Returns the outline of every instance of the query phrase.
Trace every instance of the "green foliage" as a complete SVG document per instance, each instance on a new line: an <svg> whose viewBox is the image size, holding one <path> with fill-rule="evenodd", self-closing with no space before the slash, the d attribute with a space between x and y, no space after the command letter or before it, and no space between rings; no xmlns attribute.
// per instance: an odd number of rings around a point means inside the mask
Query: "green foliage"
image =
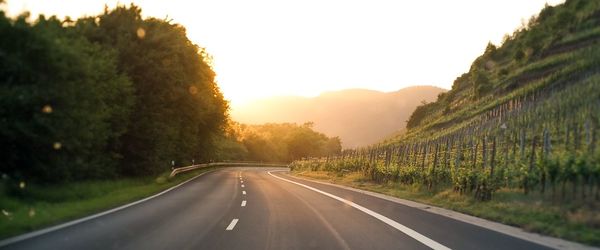
<svg viewBox="0 0 600 250"><path fill-rule="evenodd" d="M0 142L3 146L0 155L4 160L0 174L6 174L15 184L20 181L59 182L84 179L113 177L121 175L135 176L156 174L170 168L173 160L177 165L190 164L192 160L200 162L223 156L218 150L236 149L235 145L224 137L228 106L215 82L209 55L189 40L183 27L165 20L141 17L141 9L132 5L128 7L120 6L113 10L106 9L102 15L66 22L53 17L47 19L42 16L33 23L27 23L25 15L13 20L0 13Z"/></svg>
<svg viewBox="0 0 600 250"><path fill-rule="evenodd" d="M298 125L293 123L285 123L279 124L269 123L262 125L241 125L239 128L239 140L244 146L247 151L246 159L255 161L276 162L288 162L309 157L320 157L337 154L341 152L341 142L339 137L329 137L313 130L312 123L306 123L302 125Z"/></svg>
<svg viewBox="0 0 600 250"><path fill-rule="evenodd" d="M395 139L370 147L344 151L342 154L293 164L299 169L308 166L313 170L343 173L348 162L359 161L364 167L359 170L365 179L378 183L390 182L414 186L434 192L439 189L449 188L462 195L468 195L479 201L489 201L500 188L519 190L528 195L539 194L544 200L572 202L576 206L594 206L600 199L600 178L596 177L599 158L597 136L600 132L598 116L600 92L600 55L597 40L600 6L597 1L584 1L572 0L556 7L546 7L538 17L533 17L527 26L517 31L499 47L489 43L484 53L473 62L469 71L456 79L451 91L439 96L436 102L423 104L416 109L407 125L408 131Z"/></svg>
<svg viewBox="0 0 600 250"><path fill-rule="evenodd" d="M407 123L406 127L409 129L419 126L422 122L436 107L436 103L429 103L423 102L422 105L418 106L417 107L413 112L410 117Z"/></svg>
<svg viewBox="0 0 600 250"><path fill-rule="evenodd" d="M482 69L475 68L475 69L471 71L471 75L470 78L472 82L472 98L474 99L478 99L480 98L489 91L490 87L490 81L486 71Z"/></svg>
<svg viewBox="0 0 600 250"><path fill-rule="evenodd" d="M440 99L436 102L415 110L413 117L407 125L408 131L403 137L422 137L424 132L434 132L460 123L474 120L488 104L498 105L498 98L509 99L525 96L560 83L559 77L569 78L567 70L581 71L594 69L585 65L596 60L591 56L597 52L588 50L598 47L598 23L600 23L600 4L596 1L587 1L571 0L562 5L545 7L538 16L531 18L528 25L517 30L511 35L506 36L502 45L497 47L489 42L484 53L473 62L469 71L456 79L451 90L446 93L447 98ZM541 84L541 80L548 83Z"/></svg>
<svg viewBox="0 0 600 250"><path fill-rule="evenodd" d="M132 82L135 89L135 102L127 131L122 137L122 145L119 150L124 157L121 165L123 173L129 175L154 174L170 167L169 162L173 160L180 164L187 164L194 158L197 162L210 160L214 155L214 142L222 133L226 123L228 106L214 80L215 74L208 62L209 58L205 51L190 42L182 26L162 20L152 18L144 20L141 16L141 9L133 5L128 7L119 7L110 11L106 10L98 19L92 18L79 20L74 28L93 41L116 50L118 54L118 69L126 74Z"/></svg>
<svg viewBox="0 0 600 250"><path fill-rule="evenodd" d="M204 172L215 170L211 167L198 169L180 174L172 178L168 178L170 172L165 172L156 176L130 177L115 179L77 181L66 183L46 184L42 185L33 183L27 183L25 188L19 189L20 195L7 196L2 189L6 182L0 179L0 207L4 212L0 218L0 238L5 238L65 222L110 209L152 195L181 183Z"/></svg>
<svg viewBox="0 0 600 250"><path fill-rule="evenodd" d="M1 172L10 174L16 179L47 181L66 180L114 175L118 154L113 148L125 130L132 101L132 94L131 84L124 75L118 73L114 53L90 42L76 33L64 30L60 20L53 18L47 19L41 18L34 24L27 23L24 16L12 21L0 13L0 118L0 142L3 146L0 156L3 160Z"/></svg>
<svg viewBox="0 0 600 250"><path fill-rule="evenodd" d="M292 167L298 173L317 174L309 171L328 171L327 176L360 176L360 181L374 185L391 186L394 193L398 188L409 187L409 194L426 193L435 196L461 196L460 200L470 199L479 206L496 203L507 190L516 194L509 198L513 205L529 203L528 208L537 207L524 218L509 221L513 224L524 225L528 228L597 245L600 239L595 232L598 228L597 206L600 201L600 152L597 138L600 131L598 112L600 108L600 48L597 37L600 20L600 1L570 0L564 4L554 7L546 7L539 16L531 19L529 24L508 37L500 47L488 44L485 52L473 62L469 71L456 79L451 90L438 98L437 102L424 104L416 109L407 125L408 131L396 138L377 145L345 151L330 157L293 162ZM561 211L551 218L538 215L547 213L547 205L561 204ZM506 216L496 211L507 211L500 209L476 214L502 220ZM461 208L464 203L450 203L451 208ZM497 213L493 217L486 212ZM352 167L354 162L361 167Z"/></svg>

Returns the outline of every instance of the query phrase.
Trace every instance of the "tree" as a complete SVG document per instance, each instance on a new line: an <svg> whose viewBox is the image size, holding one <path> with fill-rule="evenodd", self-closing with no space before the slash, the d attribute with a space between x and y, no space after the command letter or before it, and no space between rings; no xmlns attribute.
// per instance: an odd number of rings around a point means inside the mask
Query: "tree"
<svg viewBox="0 0 600 250"><path fill-rule="evenodd" d="M325 146L323 154L324 156L329 155L336 155L341 153L342 149L341 143L341 139L339 137L335 136L335 137L328 138L325 144Z"/></svg>
<svg viewBox="0 0 600 250"><path fill-rule="evenodd" d="M141 9L133 5L129 7L120 6L113 10L107 10L96 18L80 19L75 28L90 40L106 47L115 49L118 53L118 70L126 74L133 83L135 91L135 102L127 131L121 138L122 143L119 151L124 157L121 167L123 173L129 175L155 174L168 169L170 161L187 162L193 159L200 161L207 161L215 156L215 144L218 136L222 135L226 123L228 106L214 80L215 74L207 61L209 57L205 51L192 43L187 37L185 29L179 25L153 18L145 19L141 18Z"/></svg>
<svg viewBox="0 0 600 250"><path fill-rule="evenodd" d="M240 133L241 142L247 150L247 159L257 161L288 162L305 157L318 157L341 153L341 140L337 137L329 137L312 129L313 123L309 122L302 125L290 123L275 124L271 123L260 125L242 125L243 129Z"/></svg>
<svg viewBox="0 0 600 250"><path fill-rule="evenodd" d="M480 69L477 67L473 67L472 71L471 72L470 77L472 84L472 95L473 99L478 99L482 97L490 88L490 81L486 71L484 69Z"/></svg>
<svg viewBox="0 0 600 250"><path fill-rule="evenodd" d="M0 11L0 118L0 143L4 149L0 151L0 156L3 160L1 172L9 174L12 178L30 181L54 182L114 175L118 154L111 146L124 133L132 99L131 85L125 76L119 74L115 66L116 60L114 52L93 44L78 34L64 29L60 20L54 17L47 19L43 16L33 25L26 22L26 16L22 16L13 21L7 18Z"/></svg>
<svg viewBox="0 0 600 250"><path fill-rule="evenodd" d="M429 103L423 101L421 105L417 107L413 113L411 115L408 121L407 122L406 128L409 129L419 126L422 122L428 116L430 111L434 109L436 104L435 102Z"/></svg>

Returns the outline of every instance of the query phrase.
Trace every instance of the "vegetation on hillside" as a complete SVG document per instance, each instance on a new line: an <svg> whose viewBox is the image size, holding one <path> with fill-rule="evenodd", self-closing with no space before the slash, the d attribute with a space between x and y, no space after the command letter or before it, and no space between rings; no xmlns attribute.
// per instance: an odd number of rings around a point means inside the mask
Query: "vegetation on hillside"
<svg viewBox="0 0 600 250"><path fill-rule="evenodd" d="M342 154L324 159L296 162L294 170L323 170L337 173L358 172L368 180L378 183L395 183L407 186L415 186L433 193L455 192L479 201L490 201L498 190L522 193L549 205L563 204L559 213L560 218L551 229L531 221L528 229L572 239L596 245L600 244L600 221L596 215L600 204L600 154L597 137L600 130L600 45L600 1L570 0L555 7L547 6L525 26L506 36L501 47L489 44L483 54L474 61L469 71L456 79L451 90L440 95L437 101L419 106L409 120L406 133L370 147L344 151ZM562 234L560 223L585 230L586 234ZM582 214L583 218L573 218L572 213Z"/></svg>

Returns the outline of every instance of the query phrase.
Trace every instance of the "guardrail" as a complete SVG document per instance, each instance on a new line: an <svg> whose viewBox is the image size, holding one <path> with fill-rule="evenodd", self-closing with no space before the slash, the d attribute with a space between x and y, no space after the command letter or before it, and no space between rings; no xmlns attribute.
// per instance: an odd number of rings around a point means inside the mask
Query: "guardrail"
<svg viewBox="0 0 600 250"><path fill-rule="evenodd" d="M286 164L270 163L262 163L242 162L218 162L214 163L211 163L197 164L189 166L184 167L176 168L173 169L169 177L173 177L178 174L181 173L197 169L216 166L246 166L269 167L286 167L290 166Z"/></svg>

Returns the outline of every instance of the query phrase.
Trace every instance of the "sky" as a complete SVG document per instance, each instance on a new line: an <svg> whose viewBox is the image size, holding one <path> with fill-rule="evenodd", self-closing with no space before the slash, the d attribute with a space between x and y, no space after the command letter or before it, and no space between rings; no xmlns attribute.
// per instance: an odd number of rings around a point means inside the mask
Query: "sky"
<svg viewBox="0 0 600 250"><path fill-rule="evenodd" d="M39 14L76 17L100 14L106 5L112 7L133 2L142 8L143 15L169 19L186 26L190 40L207 50L214 58L213 64L221 90L234 107L259 98L290 95L315 96L322 92L352 88L363 88L384 91L393 91L413 85L432 85L449 89L454 79L468 70L472 61L483 52L488 42L500 44L505 33L511 33L543 8L545 4L556 5L565 0L421 0L417 1L399 0L299 0L295 1L277 0L199 0L195 1L173 0L6 0L6 4L0 7L13 16L27 10L36 18Z"/></svg>

